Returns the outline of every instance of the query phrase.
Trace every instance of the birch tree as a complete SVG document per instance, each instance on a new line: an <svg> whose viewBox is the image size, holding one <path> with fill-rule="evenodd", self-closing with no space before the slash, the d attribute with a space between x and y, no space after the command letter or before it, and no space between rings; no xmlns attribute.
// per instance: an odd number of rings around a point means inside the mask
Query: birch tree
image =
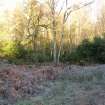
<svg viewBox="0 0 105 105"><path fill-rule="evenodd" d="M73 6L67 7L68 0L66 0L66 9L63 16L62 27L61 38L60 47L58 53L57 63L59 63L60 58L61 54L61 52L63 45L64 31L64 26L68 19L71 13L78 10L91 4L95 1L93 0L89 2L82 3L84 2L82 2L78 4L74 4Z"/></svg>
<svg viewBox="0 0 105 105"><path fill-rule="evenodd" d="M57 56L57 51L56 47L57 49L56 40L56 18L55 20L56 16L55 18L56 12L55 10L56 6L56 0L48 0L47 2L49 9L50 7L50 11L51 15L50 13L51 17L51 29L53 37L53 60L55 64L57 62L57 58L56 60Z"/></svg>

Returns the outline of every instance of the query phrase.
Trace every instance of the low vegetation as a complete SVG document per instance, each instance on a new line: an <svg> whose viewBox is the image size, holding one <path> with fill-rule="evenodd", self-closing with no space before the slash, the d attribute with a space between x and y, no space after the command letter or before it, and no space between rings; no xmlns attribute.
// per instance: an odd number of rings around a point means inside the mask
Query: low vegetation
<svg viewBox="0 0 105 105"><path fill-rule="evenodd" d="M63 55L60 58L61 62L67 62L77 64L93 64L97 63L104 64L105 62L105 38L103 37L104 38L99 37L95 37L94 39L90 41L91 40L86 39L81 42L71 53L69 53L65 51ZM48 62L52 62L53 59L51 54L50 53L50 46L46 48L44 53L43 54L41 50L39 51L33 51L32 49L28 48L27 48L18 42L14 41L16 42L2 42L2 45L0 49L0 55L3 55L0 57L2 57L9 60L10 63L21 64L28 63L32 64L30 63L37 63ZM65 45L66 46L67 42Z"/></svg>
<svg viewBox="0 0 105 105"><path fill-rule="evenodd" d="M87 64L98 63L103 63L104 65L105 61L105 38L96 37L91 41L87 39L83 40L81 44L78 46L77 47L71 54L67 56L65 53L65 56L66 60L70 62L84 64L89 63Z"/></svg>
<svg viewBox="0 0 105 105"><path fill-rule="evenodd" d="M36 67L35 69L34 64L32 68L27 67L23 67L17 66L13 67L11 66L7 69L1 70L0 73L0 104L3 105L79 105L83 104L84 105L99 105L105 103L104 96L105 98L105 70L104 72L105 65L87 66L87 67L71 65L72 66L58 66L60 67L48 66L49 65L42 67L44 66ZM21 73L20 71L21 69Z"/></svg>

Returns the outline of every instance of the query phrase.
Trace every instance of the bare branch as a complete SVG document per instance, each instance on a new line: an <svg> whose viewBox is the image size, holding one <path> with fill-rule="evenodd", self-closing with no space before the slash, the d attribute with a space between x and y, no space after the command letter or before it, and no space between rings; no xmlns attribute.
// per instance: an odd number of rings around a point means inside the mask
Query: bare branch
<svg viewBox="0 0 105 105"><path fill-rule="evenodd" d="M59 13L58 11L58 16L59 16L63 9L64 5L64 2L66 1L64 1L62 6L61 7Z"/></svg>
<svg viewBox="0 0 105 105"><path fill-rule="evenodd" d="M65 23L66 22L68 18L71 13L80 9L87 6L92 4L94 1L95 0L92 0L92 1L84 3L83 2L78 5L76 4L71 7L67 8L67 9L64 14L64 18L63 23Z"/></svg>

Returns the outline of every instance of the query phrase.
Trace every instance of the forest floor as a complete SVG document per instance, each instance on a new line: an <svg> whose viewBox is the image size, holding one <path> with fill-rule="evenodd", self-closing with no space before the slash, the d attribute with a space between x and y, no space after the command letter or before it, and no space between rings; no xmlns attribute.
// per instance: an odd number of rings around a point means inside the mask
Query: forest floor
<svg viewBox="0 0 105 105"><path fill-rule="evenodd" d="M58 66L54 66L53 64L41 65L15 65L1 62L0 65L0 105L105 105L105 65L82 66L72 65L64 65L62 64Z"/></svg>

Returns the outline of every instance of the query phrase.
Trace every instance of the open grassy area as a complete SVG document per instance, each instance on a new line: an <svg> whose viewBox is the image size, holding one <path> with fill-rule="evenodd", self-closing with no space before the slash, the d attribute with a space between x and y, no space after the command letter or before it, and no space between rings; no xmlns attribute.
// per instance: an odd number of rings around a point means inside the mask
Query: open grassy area
<svg viewBox="0 0 105 105"><path fill-rule="evenodd" d="M46 80L42 79L40 79L41 77L39 76L39 81L38 79L37 84L33 83L35 82L35 77L33 77L34 80L32 85L32 80L30 80L31 73L33 74L35 72L32 70L28 71L24 71L24 77L23 79L25 80L27 84L26 88L28 88L28 90L23 89L24 93L25 94L21 95L23 93L17 94L22 96L20 97L22 98L16 97L16 100L12 103L8 104L4 104L7 105L104 105L105 103L105 65L101 65L84 67L72 65L73 66L67 66L63 68L59 68L59 70L62 69L55 77L54 79L49 79L47 78ZM52 67L47 67L43 68L45 66L42 66L43 70L47 69L50 70L51 68ZM3 99L2 101L0 99L0 105L3 105L2 103ZM58 69L56 66L54 69ZM39 68L41 70L42 70L40 66ZM4 100L5 100L9 100L5 98ZM27 75L26 77L25 75L26 73ZM17 92L21 91L21 89ZM22 74L22 73L23 72L19 73ZM37 76L36 75L32 75L35 76ZM6 102L9 103L8 101ZM29 73L30 75L28 75Z"/></svg>

